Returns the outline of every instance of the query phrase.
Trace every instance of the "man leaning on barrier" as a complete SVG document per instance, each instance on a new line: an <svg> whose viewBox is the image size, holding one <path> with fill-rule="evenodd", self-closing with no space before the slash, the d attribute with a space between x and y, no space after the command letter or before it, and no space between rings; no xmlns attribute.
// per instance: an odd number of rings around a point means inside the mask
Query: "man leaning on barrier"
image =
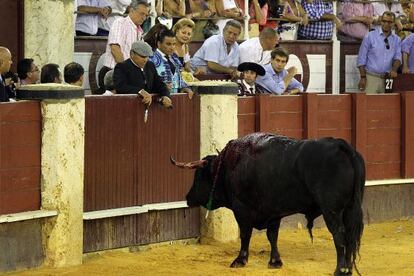
<svg viewBox="0 0 414 276"><path fill-rule="evenodd" d="M119 63L115 66L113 78L115 88L118 94L138 94L143 98L142 102L146 105L150 105L152 100L150 93L158 94L160 95L159 102L165 107L172 107L172 102L169 96L169 91L166 85L158 74L154 64L148 61L149 56L153 55L153 53L150 45L143 41L137 41L132 44L130 54L130 58L123 62Z"/></svg>

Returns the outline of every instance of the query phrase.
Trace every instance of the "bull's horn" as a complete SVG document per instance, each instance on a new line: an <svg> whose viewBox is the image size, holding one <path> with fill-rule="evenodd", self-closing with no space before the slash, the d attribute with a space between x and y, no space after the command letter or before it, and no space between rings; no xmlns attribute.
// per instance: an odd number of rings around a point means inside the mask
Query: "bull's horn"
<svg viewBox="0 0 414 276"><path fill-rule="evenodd" d="M181 162L176 161L171 155L170 158L171 163L181 168L193 169L200 168L204 167L204 165L208 162L205 160L199 160L187 163Z"/></svg>
<svg viewBox="0 0 414 276"><path fill-rule="evenodd" d="M220 152L217 148L216 151L219 156L220 154Z"/></svg>

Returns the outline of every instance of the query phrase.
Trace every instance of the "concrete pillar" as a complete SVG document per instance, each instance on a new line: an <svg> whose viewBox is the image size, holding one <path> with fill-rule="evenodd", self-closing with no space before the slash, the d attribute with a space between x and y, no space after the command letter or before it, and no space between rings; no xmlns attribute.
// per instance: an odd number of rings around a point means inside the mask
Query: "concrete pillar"
<svg viewBox="0 0 414 276"><path fill-rule="evenodd" d="M41 100L42 124L41 169L41 186L42 210L57 210L59 215L50 219L45 219L42 226L43 238L43 244L45 251L45 265L59 267L82 264L83 244L83 195L84 173L84 126L85 112L84 89L75 86L58 84L43 84L41 85L27 85L18 90L18 99L34 99Z"/></svg>
<svg viewBox="0 0 414 276"><path fill-rule="evenodd" d="M215 86L205 87L198 87L198 92L201 98L200 101L200 135L201 139L200 152L201 157L211 154L217 154L216 150L222 150L229 140L237 138L238 134L237 105L237 86L233 83L226 83L225 86L213 87ZM201 242L205 243L212 240L222 242L226 242L236 240L239 236L239 230L232 211L226 208L220 208L214 211L210 211L207 219L205 219L206 209L201 208Z"/></svg>
<svg viewBox="0 0 414 276"><path fill-rule="evenodd" d="M47 63L54 63L59 64L63 72L63 67L68 63L73 61L74 49L74 0L24 0L24 49L25 57L33 58L37 64L41 66Z"/></svg>

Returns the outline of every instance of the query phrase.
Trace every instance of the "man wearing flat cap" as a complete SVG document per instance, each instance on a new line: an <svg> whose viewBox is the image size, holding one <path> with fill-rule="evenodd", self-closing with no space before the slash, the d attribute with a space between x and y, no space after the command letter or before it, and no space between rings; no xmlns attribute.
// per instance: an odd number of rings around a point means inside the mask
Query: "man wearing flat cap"
<svg viewBox="0 0 414 276"><path fill-rule="evenodd" d="M119 63L115 66L113 77L114 84L117 94L140 94L143 98L142 102L147 105L151 105L151 97L150 93L160 95L159 101L164 107L172 107L172 102L169 96L169 91L166 85L159 76L153 63L148 61L149 56L154 55L149 44L143 41L137 41L132 44L130 54L130 58L123 62Z"/></svg>
<svg viewBox="0 0 414 276"><path fill-rule="evenodd" d="M237 67L237 71L242 72L242 78L237 81L238 86L239 84L239 91L238 96L248 96L261 93L267 93L263 87L256 83L257 76L265 76L265 69L260 65L256 63L252 62L243 62Z"/></svg>

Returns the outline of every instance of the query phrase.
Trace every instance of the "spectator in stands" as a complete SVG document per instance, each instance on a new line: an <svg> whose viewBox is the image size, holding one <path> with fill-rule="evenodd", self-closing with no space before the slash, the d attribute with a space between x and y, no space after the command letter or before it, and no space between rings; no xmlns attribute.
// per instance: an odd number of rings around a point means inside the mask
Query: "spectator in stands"
<svg viewBox="0 0 414 276"><path fill-rule="evenodd" d="M7 95L8 93L9 101L11 102L15 102L16 94L16 88L20 86L20 84L19 79L17 74L11 71L9 71L1 76L4 81L5 88Z"/></svg>
<svg viewBox="0 0 414 276"><path fill-rule="evenodd" d="M105 19L108 17L111 12L111 8L106 0L77 0L77 14L75 26L76 34L78 36L94 36L98 34L98 25L101 17Z"/></svg>
<svg viewBox="0 0 414 276"><path fill-rule="evenodd" d="M333 25L336 25L337 29L341 29L342 23L336 16L333 12L333 6L332 2L328 2L321 0L303 0L302 3L303 8L308 15L310 20L314 20L305 26L300 26L298 32L298 39L313 40L329 40L332 38L333 30Z"/></svg>
<svg viewBox="0 0 414 276"><path fill-rule="evenodd" d="M414 33L413 33L407 37L403 40L401 45L402 55L402 65L403 63L402 69L402 73L405 74L410 74L408 73L414 74Z"/></svg>
<svg viewBox="0 0 414 276"><path fill-rule="evenodd" d="M186 17L191 19L194 18L198 18L202 17L203 18L207 18L212 16L216 13L214 1L216 0L189 0L186 9Z"/></svg>
<svg viewBox="0 0 414 276"><path fill-rule="evenodd" d="M369 0L364 0L363 2L359 2L347 1L342 3L341 10L339 17L343 23L343 25L337 37L341 40L347 40L348 37L352 39L358 39L362 40L371 28L374 20L374 8L372 4Z"/></svg>
<svg viewBox="0 0 414 276"><path fill-rule="evenodd" d="M145 35L143 40L148 43L151 47L154 52L157 48L157 42L159 34L164 31L168 31L169 30L168 27L160 23L156 23L155 25L150 28L150 29Z"/></svg>
<svg viewBox="0 0 414 276"><path fill-rule="evenodd" d="M237 80L237 84L239 85L239 89L238 96L248 96L261 93L266 93L266 91L263 87L256 83L257 76L264 76L266 72L264 68L260 65L256 63L252 62L244 62L238 65L237 70L242 72L242 79Z"/></svg>
<svg viewBox="0 0 414 276"><path fill-rule="evenodd" d="M296 75L297 71L296 67L291 67L286 70L285 68L289 58L289 54L285 49L281 48L277 48L271 52L271 63L264 66L266 73L264 76L259 76L256 82L264 88L267 92L278 95L283 94L296 94L304 91L303 85L293 77Z"/></svg>
<svg viewBox="0 0 414 276"><path fill-rule="evenodd" d="M129 58L130 51L132 43L137 40L141 40L143 32L141 26L143 22L149 14L149 4L143 0L132 0L130 6L129 12L127 17L117 19L113 24L110 30L107 43L104 64L99 73L98 79L101 93L105 91L103 80L106 72L114 68L116 64L124 61Z"/></svg>
<svg viewBox="0 0 414 276"><path fill-rule="evenodd" d="M0 102L9 102L9 96L5 88L5 84L1 74L3 74L7 73L10 69L12 63L12 56L8 48L1 46L0 47Z"/></svg>
<svg viewBox="0 0 414 276"><path fill-rule="evenodd" d="M84 68L80 64L75 62L71 62L64 67L64 79L67 84L69 84L81 87L83 86L84 76Z"/></svg>
<svg viewBox="0 0 414 276"><path fill-rule="evenodd" d="M193 68L203 68L209 73L225 73L230 74L235 79L239 74L237 67L239 63L239 47L236 41L241 31L241 25L237 20L232 20L228 21L223 31L223 35L215 35L207 39L193 57L191 63Z"/></svg>
<svg viewBox="0 0 414 276"><path fill-rule="evenodd" d="M41 69L40 83L62 83L62 75L60 71L59 65L51 63L44 65Z"/></svg>
<svg viewBox="0 0 414 276"><path fill-rule="evenodd" d="M159 102L163 104L166 107L172 107L172 102L169 96L169 91L166 85L159 76L153 63L148 61L149 56L153 56L153 52L149 44L143 41L135 41L131 47L130 58L123 62L119 63L115 66L113 78L115 88L118 94L138 94L143 98L142 102L146 105L150 105L152 101L151 94L149 93L160 94Z"/></svg>
<svg viewBox="0 0 414 276"><path fill-rule="evenodd" d="M308 24L309 20L308 16L301 5L297 1L293 0L283 0L280 2L283 6L283 11L281 15L280 13L280 18L283 20L279 22L278 30L282 40L296 40L297 38L298 29L300 25L306 26Z"/></svg>
<svg viewBox="0 0 414 276"><path fill-rule="evenodd" d="M99 35L102 35L107 36L111 27L115 20L124 17L125 12L126 13L127 9L131 2L131 0L107 0L110 5L111 9L111 12L107 18L100 18L99 22L98 23L98 31Z"/></svg>
<svg viewBox="0 0 414 276"><path fill-rule="evenodd" d="M114 70L109 70L105 75L104 80L105 88L107 89L103 95L108 96L110 96L116 94L116 92L113 80L113 76Z"/></svg>
<svg viewBox="0 0 414 276"><path fill-rule="evenodd" d="M38 83L40 79L40 71L39 67L35 64L33 59L29 58L25 58L25 59L20 60L17 65L17 72L20 79L20 81L21 85L34 84Z"/></svg>
<svg viewBox="0 0 414 276"><path fill-rule="evenodd" d="M225 27L227 22L228 22L232 19L238 19L240 22L243 18L244 14L242 9L237 5L236 0L215 0L215 6L217 13L218 17L225 17L230 19L221 19L216 22L216 25L219 27L220 33L223 32L224 28Z"/></svg>
<svg viewBox="0 0 414 276"><path fill-rule="evenodd" d="M253 62L262 65L268 64L271 60L270 53L275 47L278 43L279 39L279 36L276 30L267 28L260 33L259 37L254 37L247 40L240 44L239 48L240 54L240 63L247 62Z"/></svg>
<svg viewBox="0 0 414 276"><path fill-rule="evenodd" d="M400 19L403 29L401 30L402 31L397 33L400 37L402 40L409 36L414 30L414 3L404 2L401 5L406 16L399 16L399 21Z"/></svg>
<svg viewBox="0 0 414 276"><path fill-rule="evenodd" d="M249 37L256 37L258 36L262 26L266 25L267 21L268 13L268 3L267 5L268 0L236 0L237 6L241 9L243 14L245 14L249 14L250 17L249 22ZM245 1L249 1L249 8L247 13L246 13L245 8Z"/></svg>
<svg viewBox="0 0 414 276"><path fill-rule="evenodd" d="M156 7L156 11L158 16L167 18L176 17L184 17L186 14L185 10L186 10L185 0L165 0L167 1L161 0L157 0Z"/></svg>
<svg viewBox="0 0 414 276"><path fill-rule="evenodd" d="M191 65L190 60L191 58L189 52L189 44L192 39L193 30L195 25L191 19L185 18L181 18L173 27L173 31L175 35L176 41L176 45L174 51L180 61L181 65L183 66L186 71L191 72Z"/></svg>
<svg viewBox="0 0 414 276"><path fill-rule="evenodd" d="M397 71L401 63L401 45L400 38L391 32L395 22L395 16L392 12L386 11L382 16L381 27L369 32L364 38L360 47L358 55L357 64L360 73L359 90L372 94L385 92L385 79L389 74L389 77L394 78L397 76Z"/></svg>
<svg viewBox="0 0 414 276"><path fill-rule="evenodd" d="M283 10L280 9L279 1L269 0L267 1L268 7L268 19L266 23L262 28L263 30L264 28L277 29L278 27L278 21L277 21L273 19L279 18Z"/></svg>
<svg viewBox="0 0 414 276"><path fill-rule="evenodd" d="M190 99L192 98L193 92L189 89L187 85L184 81L181 76L181 72L183 68L180 61L174 52L175 48L175 37L173 32L169 30L160 33L157 40L157 49L154 53L150 58L150 61L154 64L159 75L168 88L170 93L187 93Z"/></svg>
<svg viewBox="0 0 414 276"><path fill-rule="evenodd" d="M194 18L208 18L214 16L216 13L215 4L215 0L188 0L186 7L186 17L191 19ZM193 32L193 40L198 41L203 41L204 39L203 29L207 23L207 20L195 20L195 26Z"/></svg>
<svg viewBox="0 0 414 276"><path fill-rule="evenodd" d="M395 14L396 19L395 23L397 28L400 26L401 27L398 17L401 15L406 15L401 5L398 1L390 1L385 0L381 1L377 1L373 2L372 3L374 10L374 24L379 25L381 25L381 17L383 13L387 11L391 12Z"/></svg>

